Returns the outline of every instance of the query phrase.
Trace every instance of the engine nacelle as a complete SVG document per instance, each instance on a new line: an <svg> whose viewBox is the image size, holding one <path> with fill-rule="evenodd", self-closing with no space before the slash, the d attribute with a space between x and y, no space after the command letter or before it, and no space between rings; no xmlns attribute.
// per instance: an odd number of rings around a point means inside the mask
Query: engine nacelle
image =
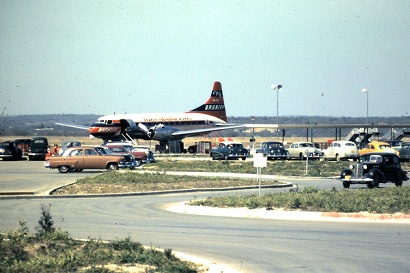
<svg viewBox="0 0 410 273"><path fill-rule="evenodd" d="M172 132L173 133L180 130L177 129L172 127L160 127L162 128L158 128L152 132L154 132L154 134L151 139L162 142L166 142L176 140L180 140L181 138L176 137L172 136Z"/></svg>
<svg viewBox="0 0 410 273"><path fill-rule="evenodd" d="M174 138L172 135L173 132L178 131L178 129L171 127L166 127L162 124L158 124L149 128L145 124L141 123L136 124L134 121L127 119L129 120L121 120L121 133L125 135L129 135L131 137L135 139L154 140L162 142L167 142L171 140L178 140L181 138Z"/></svg>

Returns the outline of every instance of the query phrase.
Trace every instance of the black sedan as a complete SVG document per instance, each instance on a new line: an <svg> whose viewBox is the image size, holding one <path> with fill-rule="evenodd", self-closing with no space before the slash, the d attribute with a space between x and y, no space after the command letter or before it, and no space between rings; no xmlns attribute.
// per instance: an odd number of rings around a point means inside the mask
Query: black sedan
<svg viewBox="0 0 410 273"><path fill-rule="evenodd" d="M221 142L217 148L215 149L211 149L210 154L211 158L214 160L221 159L226 160L233 159L237 159L241 158L242 160L246 160L246 158L250 156L250 155L249 151L245 148L243 146L240 142L230 141L224 141L226 142Z"/></svg>
<svg viewBox="0 0 410 273"><path fill-rule="evenodd" d="M280 159L284 160L288 158L288 153L285 148L282 142L279 142L272 141L268 142L263 142L261 148L257 149L255 153L260 153L264 154L267 158L269 160Z"/></svg>
<svg viewBox="0 0 410 273"><path fill-rule="evenodd" d="M14 141L5 141L1 143L0 144L0 158L2 158L4 160L21 160L22 158L22 150L19 148L18 147L16 142Z"/></svg>
<svg viewBox="0 0 410 273"><path fill-rule="evenodd" d="M343 183L344 188L349 188L351 184L365 184L370 188L377 188L380 183L385 183L390 182L395 183L396 186L402 186L403 182L408 180L407 171L402 170L399 156L394 153L386 153L381 152L377 153L368 153L361 156L359 162L354 165L350 165L350 168L342 171L341 176L341 180Z"/></svg>

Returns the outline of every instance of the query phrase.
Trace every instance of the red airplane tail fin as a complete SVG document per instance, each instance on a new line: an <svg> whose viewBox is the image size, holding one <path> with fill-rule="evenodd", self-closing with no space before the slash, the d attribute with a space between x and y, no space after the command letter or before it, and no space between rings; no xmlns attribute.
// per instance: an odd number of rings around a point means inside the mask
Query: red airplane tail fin
<svg viewBox="0 0 410 273"><path fill-rule="evenodd" d="M190 111L187 112L190 113L200 113L213 116L218 118L226 122L227 122L227 118L226 113L222 90L221 83L216 81L214 83L211 95L206 102L202 105Z"/></svg>

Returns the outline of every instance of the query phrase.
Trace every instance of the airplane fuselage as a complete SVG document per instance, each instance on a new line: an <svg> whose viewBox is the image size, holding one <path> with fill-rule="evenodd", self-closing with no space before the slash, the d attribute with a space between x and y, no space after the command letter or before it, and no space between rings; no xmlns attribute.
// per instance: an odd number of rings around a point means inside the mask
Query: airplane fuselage
<svg viewBox="0 0 410 273"><path fill-rule="evenodd" d="M214 82L213 88L209 97L203 104L191 110L180 113L162 113L140 114L131 114L109 115L100 117L92 126L87 128L90 134L95 137L103 139L104 141L115 140L131 140L135 139L154 140L164 143L172 141L181 140L185 137L203 135L211 132L223 130L233 129L245 127L241 125L219 126L213 126L217 124L222 125L227 125L227 119L221 83L219 82ZM59 124L59 125L85 129L77 125Z"/></svg>
<svg viewBox="0 0 410 273"><path fill-rule="evenodd" d="M134 139L156 140L161 141L179 140L186 136L172 135L172 134L181 130L206 128L207 127L212 127L216 124L222 124L226 123L225 121L216 117L210 115L199 113L154 113L150 114L131 114L109 115L100 117L89 129L89 133L96 138L109 139L121 138L123 134L127 134ZM154 126L162 125L154 130L153 131ZM147 133L151 131L151 135Z"/></svg>

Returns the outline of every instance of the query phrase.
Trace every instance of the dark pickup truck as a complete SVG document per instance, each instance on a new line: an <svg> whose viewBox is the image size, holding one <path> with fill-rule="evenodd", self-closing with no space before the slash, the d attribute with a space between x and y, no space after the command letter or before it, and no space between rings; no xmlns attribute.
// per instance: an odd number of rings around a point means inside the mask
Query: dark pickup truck
<svg viewBox="0 0 410 273"><path fill-rule="evenodd" d="M48 143L48 142L47 138L43 137L35 137L30 140L30 145L28 153L28 159L31 160L37 159L42 160L44 160L47 153Z"/></svg>

